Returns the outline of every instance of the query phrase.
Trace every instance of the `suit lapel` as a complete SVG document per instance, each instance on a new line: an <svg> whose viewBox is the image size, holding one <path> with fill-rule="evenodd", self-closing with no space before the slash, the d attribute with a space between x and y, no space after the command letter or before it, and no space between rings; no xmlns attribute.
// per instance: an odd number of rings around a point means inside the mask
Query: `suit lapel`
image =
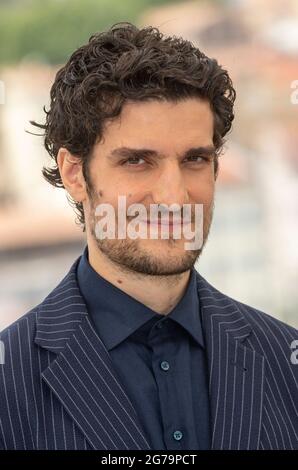
<svg viewBox="0 0 298 470"><path fill-rule="evenodd" d="M245 346L246 339L253 333L251 327L233 300L222 294L214 288L203 278L198 274L198 286L203 326L205 334L209 373L209 391L211 411L212 431L212 449L258 449L261 425L264 370L264 358L257 352Z"/></svg>
<svg viewBox="0 0 298 470"><path fill-rule="evenodd" d="M40 346L57 353L57 357L52 362L42 373L42 377L83 433L94 449L116 449L123 450L146 449L150 448L142 430L135 410L120 383L108 352L90 322L86 307L77 285L75 272L78 259L73 265L70 271L55 290L49 295L41 305L38 318L35 342Z"/></svg>

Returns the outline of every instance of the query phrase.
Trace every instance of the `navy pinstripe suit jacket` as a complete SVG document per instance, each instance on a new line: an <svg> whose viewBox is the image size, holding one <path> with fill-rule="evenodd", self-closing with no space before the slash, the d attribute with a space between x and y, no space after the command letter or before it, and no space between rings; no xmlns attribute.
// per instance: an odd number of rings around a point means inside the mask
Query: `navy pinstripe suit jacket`
<svg viewBox="0 0 298 470"><path fill-rule="evenodd" d="M76 280L76 269L79 257L62 281L42 302L0 334L5 350L5 363L0 366L0 449L77 449L120 450L151 449L141 426L136 412L121 384L108 353L89 320L87 310ZM298 449L298 390L297 386L298 366L291 362L291 343L298 338L297 330L261 312L222 294L197 273L197 283L207 350L209 375L209 392L212 428L212 449Z"/></svg>

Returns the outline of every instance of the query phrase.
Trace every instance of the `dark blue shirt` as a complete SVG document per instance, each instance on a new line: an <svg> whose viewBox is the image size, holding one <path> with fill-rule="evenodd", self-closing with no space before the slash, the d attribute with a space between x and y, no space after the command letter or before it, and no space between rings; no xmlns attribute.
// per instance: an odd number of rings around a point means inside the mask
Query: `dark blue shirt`
<svg viewBox="0 0 298 470"><path fill-rule="evenodd" d="M88 247L86 247L78 265L77 275L79 286L86 303L91 319L99 336L107 348L123 386L138 415L145 434L153 450L197 450L210 448L210 425L207 369L204 338L201 321L195 271L192 269L188 285L184 295L174 309L167 316L155 312L106 280L91 267L88 260Z"/></svg>

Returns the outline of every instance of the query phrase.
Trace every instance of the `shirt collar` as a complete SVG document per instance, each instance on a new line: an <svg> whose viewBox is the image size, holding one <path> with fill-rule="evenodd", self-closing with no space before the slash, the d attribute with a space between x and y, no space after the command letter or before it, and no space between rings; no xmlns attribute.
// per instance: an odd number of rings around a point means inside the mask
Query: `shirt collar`
<svg viewBox="0 0 298 470"><path fill-rule="evenodd" d="M169 314L165 316L154 311L117 287L104 278L93 269L88 260L88 247L87 244L80 259L77 270L77 278L80 290L87 306L88 311L95 325L99 335L108 350L112 349L146 323L153 318L163 321L166 318L170 318L182 326L194 339L200 346L204 348L204 339L203 335L196 280L195 269L191 269L189 281L185 293L176 306Z"/></svg>

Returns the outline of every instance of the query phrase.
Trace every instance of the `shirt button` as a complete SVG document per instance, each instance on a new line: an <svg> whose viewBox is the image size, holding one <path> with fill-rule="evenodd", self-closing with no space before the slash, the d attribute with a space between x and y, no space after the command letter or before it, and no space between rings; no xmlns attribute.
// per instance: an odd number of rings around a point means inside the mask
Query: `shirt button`
<svg viewBox="0 0 298 470"><path fill-rule="evenodd" d="M184 434L180 431L178 430L174 432L173 435L173 436L176 441L180 441L182 439L183 435Z"/></svg>
<svg viewBox="0 0 298 470"><path fill-rule="evenodd" d="M160 364L161 369L165 371L169 370L170 366L168 362L166 361L162 361Z"/></svg>

